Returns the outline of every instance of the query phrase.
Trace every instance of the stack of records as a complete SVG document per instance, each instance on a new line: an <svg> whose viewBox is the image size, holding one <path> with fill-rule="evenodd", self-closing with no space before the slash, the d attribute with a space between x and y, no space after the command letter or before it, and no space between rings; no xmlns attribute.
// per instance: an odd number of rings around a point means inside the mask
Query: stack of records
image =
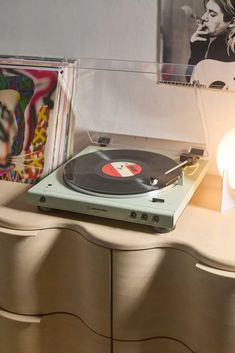
<svg viewBox="0 0 235 353"><path fill-rule="evenodd" d="M66 160L71 154L72 141L70 132L73 128L72 99L76 72L76 64L57 59L13 58L0 58L0 180L27 182L25 183L34 183L41 177L46 175Z"/></svg>

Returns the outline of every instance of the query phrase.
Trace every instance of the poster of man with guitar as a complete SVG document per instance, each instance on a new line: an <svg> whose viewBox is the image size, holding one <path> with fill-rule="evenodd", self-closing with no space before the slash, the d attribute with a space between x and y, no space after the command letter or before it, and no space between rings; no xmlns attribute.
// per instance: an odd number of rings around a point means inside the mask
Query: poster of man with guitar
<svg viewBox="0 0 235 353"><path fill-rule="evenodd" d="M197 28L191 37L190 43L191 51L191 55L188 63L191 65L195 65L200 61L204 59L212 59L227 62L235 61L235 0L205 0L205 11L201 18L197 19Z"/></svg>
<svg viewBox="0 0 235 353"><path fill-rule="evenodd" d="M209 71L211 79L214 71L218 71L219 63L235 63L235 0L162 0L161 4L161 8L162 50L161 58L164 63L167 63L168 80L177 76L172 73L176 66L170 64L180 64L185 66L185 77L180 79L190 83L192 79L192 75L195 65L200 64L208 68L203 71ZM206 59L210 59L208 63L201 63ZM231 66L229 65L230 75L231 73ZM220 75L223 74L220 69Z"/></svg>

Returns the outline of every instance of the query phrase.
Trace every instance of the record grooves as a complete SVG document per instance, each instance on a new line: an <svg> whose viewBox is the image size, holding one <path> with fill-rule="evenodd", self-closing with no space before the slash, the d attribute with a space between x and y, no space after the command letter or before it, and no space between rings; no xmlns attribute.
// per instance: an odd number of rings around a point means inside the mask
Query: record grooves
<svg viewBox="0 0 235 353"><path fill-rule="evenodd" d="M86 192L92 192L100 194L123 195L139 194L159 189L175 182L181 173L181 168L177 168L174 172L167 174L165 172L177 166L177 162L166 156L156 153L138 150L118 149L114 150L102 150L78 156L67 163L64 169L63 175L65 183L73 189ZM150 180L157 177L160 181L157 186L151 185Z"/></svg>

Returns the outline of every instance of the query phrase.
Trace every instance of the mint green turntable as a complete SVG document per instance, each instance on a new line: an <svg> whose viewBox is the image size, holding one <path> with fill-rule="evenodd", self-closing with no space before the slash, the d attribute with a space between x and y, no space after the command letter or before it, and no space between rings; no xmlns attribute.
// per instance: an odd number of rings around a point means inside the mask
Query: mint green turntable
<svg viewBox="0 0 235 353"><path fill-rule="evenodd" d="M204 124L198 100L198 85L188 85L181 82L170 83L162 81L161 66L155 63L137 63L102 60L89 61L84 59L79 61L77 84L73 104L73 113L76 117L74 157L28 190L28 202L45 209L56 209L150 226L159 231L168 231L174 228L178 219L206 173L208 164ZM179 77L184 80L184 73ZM181 158L186 155L186 162Z"/></svg>

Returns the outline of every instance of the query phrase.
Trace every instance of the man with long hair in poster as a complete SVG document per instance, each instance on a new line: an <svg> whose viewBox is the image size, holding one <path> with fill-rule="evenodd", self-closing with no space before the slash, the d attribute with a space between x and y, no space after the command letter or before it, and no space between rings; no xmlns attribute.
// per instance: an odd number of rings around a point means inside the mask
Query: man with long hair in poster
<svg viewBox="0 0 235 353"><path fill-rule="evenodd" d="M235 0L205 0L205 11L201 18L197 20L198 26L190 41L191 49L191 55L188 63L191 65L195 65L200 61L204 59L212 59L227 62L235 61Z"/></svg>

